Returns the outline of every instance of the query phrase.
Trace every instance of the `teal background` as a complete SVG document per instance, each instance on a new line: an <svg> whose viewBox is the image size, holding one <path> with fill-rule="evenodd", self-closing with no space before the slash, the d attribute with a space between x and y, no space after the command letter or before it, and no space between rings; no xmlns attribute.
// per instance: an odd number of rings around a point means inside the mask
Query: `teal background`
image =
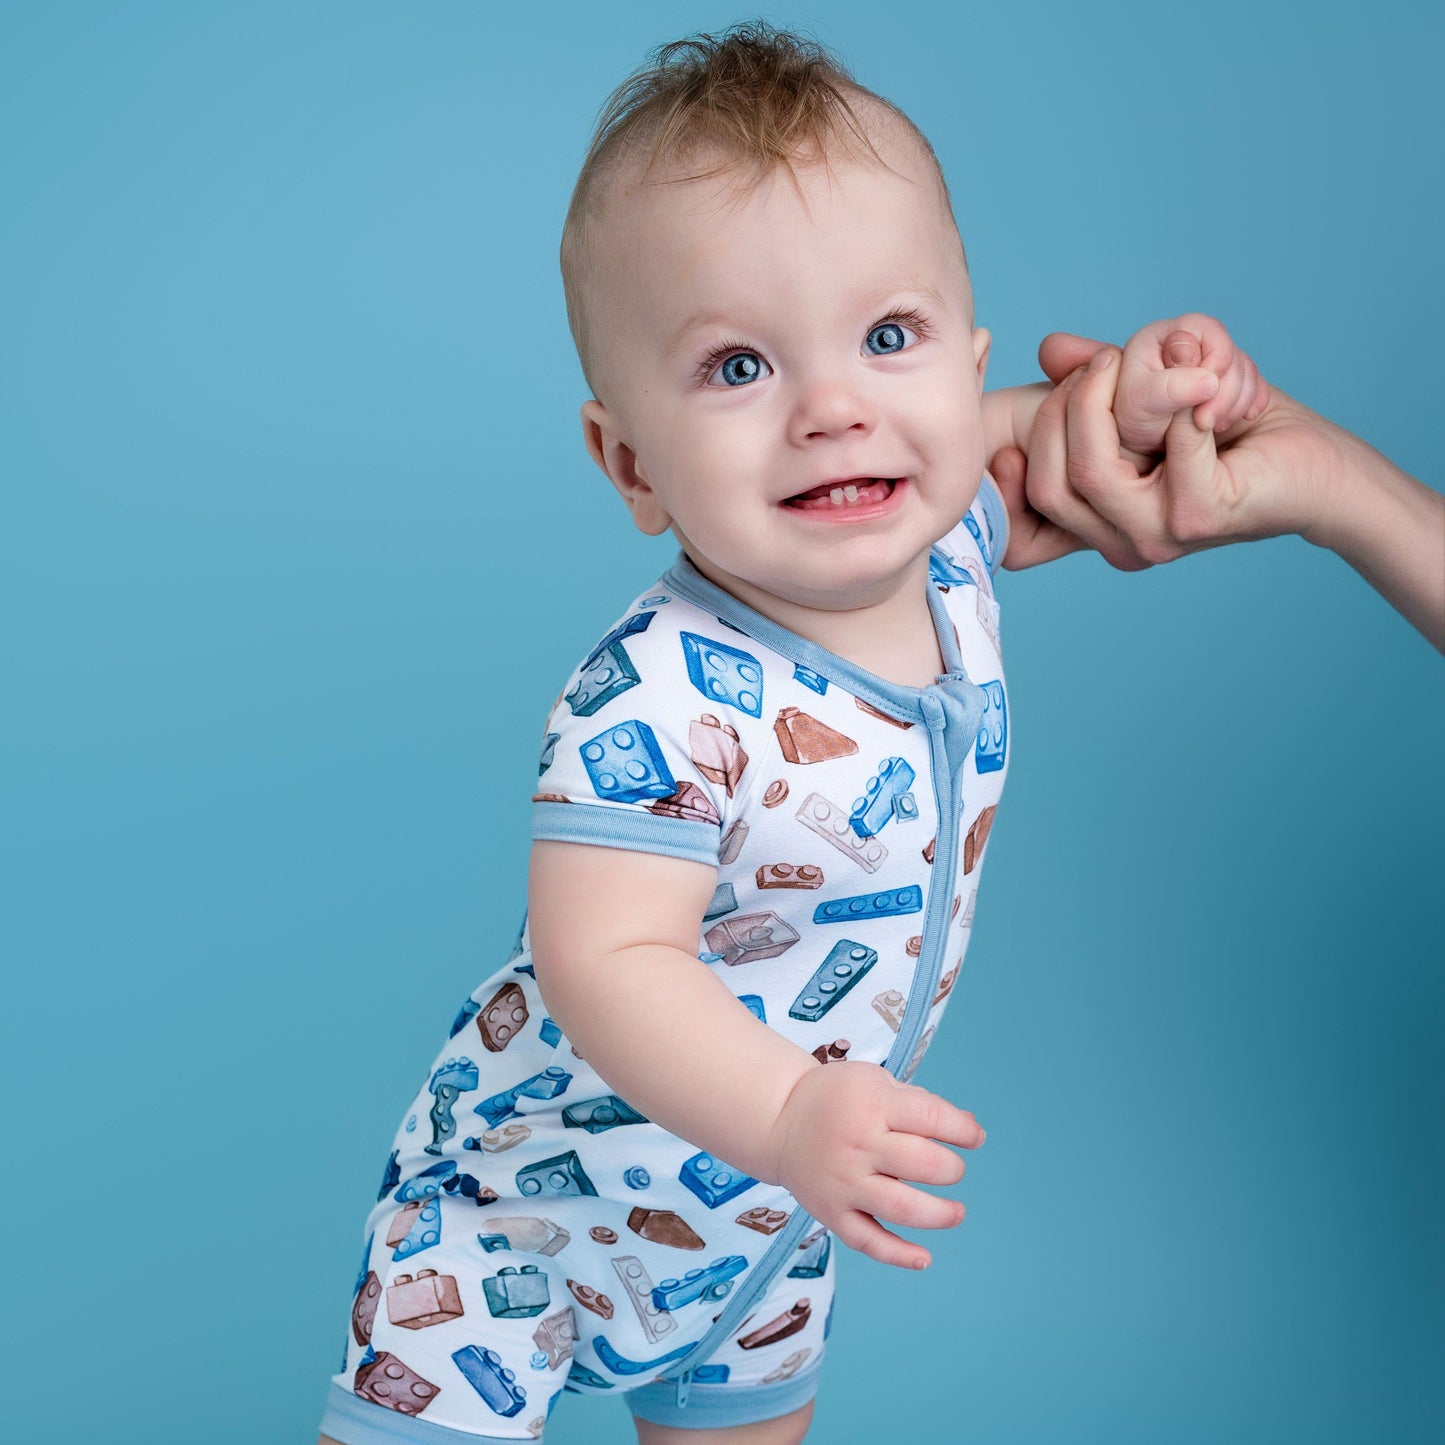
<svg viewBox="0 0 1445 1445"><path fill-rule="evenodd" d="M672 550L635 534L579 443L580 382L554 260L564 207L598 104L652 44L747 15L712 4L65 3L0 4L0 583L3 605L5 1179L7 1434L31 1442L311 1441L342 1341L362 1230L396 1121L463 996L504 956L521 914L531 773L545 711L569 667ZM1017 739L972 952L922 1081L976 1112L990 1133L959 1191L970 1214L918 1278L848 1257L814 1435L818 1441L1129 1442L1427 1441L1442 1429L1441 850L1441 659L1338 560L1290 538L1216 552L1133 577L1079 557L1001 583ZM1036 342L1054 327L1112 337L1190 308L1221 315L1271 379L1431 480L1440 477L1440 12L1419 4L896 4L768 11L818 33L930 134L951 180L999 385L1033 379ZM621 1406L566 1399L547 1436L560 1445L631 1440Z"/></svg>

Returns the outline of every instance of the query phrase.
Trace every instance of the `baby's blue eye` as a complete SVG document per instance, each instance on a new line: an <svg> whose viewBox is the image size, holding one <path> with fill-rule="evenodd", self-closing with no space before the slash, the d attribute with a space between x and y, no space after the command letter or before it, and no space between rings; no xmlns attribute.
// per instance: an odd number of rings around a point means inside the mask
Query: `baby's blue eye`
<svg viewBox="0 0 1445 1445"><path fill-rule="evenodd" d="M870 352L877 355L885 355L894 354L904 349L910 344L909 339L914 334L900 323L889 321L874 327L868 334L865 344Z"/></svg>
<svg viewBox="0 0 1445 1445"><path fill-rule="evenodd" d="M741 386L763 378L770 373L766 362L754 352L740 351L727 356L712 372L707 379L710 385L719 377L725 385L733 387Z"/></svg>

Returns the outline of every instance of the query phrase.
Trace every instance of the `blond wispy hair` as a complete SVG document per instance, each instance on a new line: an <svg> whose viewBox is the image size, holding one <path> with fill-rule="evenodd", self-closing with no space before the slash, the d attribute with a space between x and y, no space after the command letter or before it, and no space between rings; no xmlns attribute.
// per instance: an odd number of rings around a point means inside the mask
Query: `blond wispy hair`
<svg viewBox="0 0 1445 1445"><path fill-rule="evenodd" d="M943 206L949 207L947 186L929 141L900 109L858 83L839 58L820 42L759 20L734 25L720 35L698 34L660 46L604 102L573 192L563 230L561 263L569 322L587 383L597 395L597 342L587 297L593 276L590 255L608 187L624 169L646 183L661 169L664 184L735 173L743 195L780 169L797 183L797 167L824 164L836 153L883 162L859 114L857 102L881 104L915 137L937 174Z"/></svg>

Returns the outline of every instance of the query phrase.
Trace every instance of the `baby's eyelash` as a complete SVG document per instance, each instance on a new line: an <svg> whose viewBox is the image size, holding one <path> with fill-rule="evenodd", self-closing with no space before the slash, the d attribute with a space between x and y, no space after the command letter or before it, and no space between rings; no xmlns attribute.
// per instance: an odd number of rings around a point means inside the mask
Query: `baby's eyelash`
<svg viewBox="0 0 1445 1445"><path fill-rule="evenodd" d="M908 308L893 313L876 323L875 327L892 322L903 322L916 332L922 337L927 337L933 333L926 317L915 308Z"/></svg>
<svg viewBox="0 0 1445 1445"><path fill-rule="evenodd" d="M743 352L758 354L755 347L744 341L735 340L722 343L711 351L698 365L694 374L695 384L705 385L715 369L732 354Z"/></svg>

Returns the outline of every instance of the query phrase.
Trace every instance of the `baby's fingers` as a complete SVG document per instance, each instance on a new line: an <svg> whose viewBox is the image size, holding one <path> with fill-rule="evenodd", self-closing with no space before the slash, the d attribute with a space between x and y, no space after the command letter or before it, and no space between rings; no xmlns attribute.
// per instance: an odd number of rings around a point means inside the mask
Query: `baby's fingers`
<svg viewBox="0 0 1445 1445"><path fill-rule="evenodd" d="M908 1269L925 1269L931 1262L931 1253L923 1247L906 1240L886 1229L871 1216L860 1210L851 1210L842 1215L831 1227L838 1238L844 1245L880 1263Z"/></svg>
<svg viewBox="0 0 1445 1445"><path fill-rule="evenodd" d="M900 1179L928 1185L950 1185L958 1183L966 1169L964 1160L951 1149L915 1134L893 1133L889 1135L877 1154L879 1172Z"/></svg>
<svg viewBox="0 0 1445 1445"><path fill-rule="evenodd" d="M986 1135L973 1114L958 1108L939 1096L918 1086L908 1085L896 1091L886 1121L891 1130L969 1148L977 1148L984 1142Z"/></svg>

